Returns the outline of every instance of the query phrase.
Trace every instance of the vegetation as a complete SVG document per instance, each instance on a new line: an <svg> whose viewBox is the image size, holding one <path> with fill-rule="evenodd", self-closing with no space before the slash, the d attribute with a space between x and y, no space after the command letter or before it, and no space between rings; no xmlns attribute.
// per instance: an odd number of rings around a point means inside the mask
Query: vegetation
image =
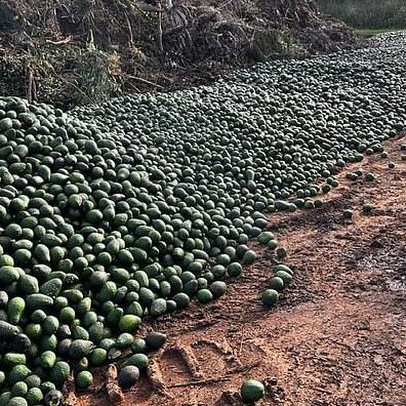
<svg viewBox="0 0 406 406"><path fill-rule="evenodd" d="M374 29L368 32L368 34L380 33L374 30L376 29L383 29L385 32L387 29L406 28L406 3L402 0L317 0L322 10L333 16L342 20L354 27L365 29Z"/></svg>
<svg viewBox="0 0 406 406"><path fill-rule="evenodd" d="M237 0L224 4L208 0L162 1L161 9L151 2L124 0L78 0L45 2L41 0L8 0L0 4L0 46L3 50L0 56L0 95L19 95L31 100L44 101L65 109L74 106L99 102L120 94L154 89L159 90L183 86L191 82L208 82L219 72L276 57L302 56L309 52L322 52L339 49L354 43L356 37L342 24L322 18L313 2L306 0L263 1L259 0Z"/></svg>
<svg viewBox="0 0 406 406"><path fill-rule="evenodd" d="M362 37L368 37L394 31L394 29L392 28L359 28L354 30L356 34L360 35Z"/></svg>

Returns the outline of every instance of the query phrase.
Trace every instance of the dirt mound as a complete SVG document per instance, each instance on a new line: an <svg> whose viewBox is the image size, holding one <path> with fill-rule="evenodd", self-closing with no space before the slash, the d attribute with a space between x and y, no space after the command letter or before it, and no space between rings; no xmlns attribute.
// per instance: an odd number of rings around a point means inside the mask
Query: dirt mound
<svg viewBox="0 0 406 406"><path fill-rule="evenodd" d="M356 40L351 31L341 23L328 19L320 13L314 2L307 0L240 0L234 1L148 0L144 2L125 0L56 0L49 2L37 0L2 0L0 4L0 29L2 33L0 48L2 95L14 94L65 105L82 104L101 100L122 92L183 86L185 82L207 81L224 69L245 65L275 56L304 55L309 52L332 51L354 44Z"/></svg>

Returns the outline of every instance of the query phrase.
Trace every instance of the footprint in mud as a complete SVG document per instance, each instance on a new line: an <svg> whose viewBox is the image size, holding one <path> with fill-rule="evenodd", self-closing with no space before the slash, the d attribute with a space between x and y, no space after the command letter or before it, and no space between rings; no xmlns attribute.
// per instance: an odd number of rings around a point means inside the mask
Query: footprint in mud
<svg viewBox="0 0 406 406"><path fill-rule="evenodd" d="M191 381L203 379L204 376L192 350L186 347L179 346L168 349L163 355L160 361L160 370L164 381L167 387L170 387L174 385L183 384L187 383Z"/></svg>
<svg viewBox="0 0 406 406"><path fill-rule="evenodd" d="M232 348L225 344L221 344L215 341L211 340L200 339L192 344L196 358L204 374L212 378L221 377L231 369L240 366L241 364L237 357L234 354Z"/></svg>

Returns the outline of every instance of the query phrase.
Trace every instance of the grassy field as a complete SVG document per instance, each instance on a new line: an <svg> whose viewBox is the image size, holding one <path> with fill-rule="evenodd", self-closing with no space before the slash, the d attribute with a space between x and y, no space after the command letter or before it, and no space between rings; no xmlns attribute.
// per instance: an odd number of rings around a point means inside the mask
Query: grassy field
<svg viewBox="0 0 406 406"><path fill-rule="evenodd" d="M406 28L406 4L405 0L317 0L320 6L326 13L343 20L350 25L358 28L379 29L395 29ZM371 32L373 35L375 32Z"/></svg>
<svg viewBox="0 0 406 406"><path fill-rule="evenodd" d="M388 28L358 28L354 30L356 34L357 34L364 37L369 37L380 34L388 32L396 31L398 29Z"/></svg>

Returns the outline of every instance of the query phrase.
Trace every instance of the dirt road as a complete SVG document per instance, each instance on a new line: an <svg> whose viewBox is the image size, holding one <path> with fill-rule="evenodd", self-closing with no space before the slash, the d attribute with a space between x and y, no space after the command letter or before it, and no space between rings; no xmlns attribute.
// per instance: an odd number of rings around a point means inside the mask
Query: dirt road
<svg viewBox="0 0 406 406"><path fill-rule="evenodd" d="M144 330L153 328L167 332L169 340L164 350L152 357L153 385L145 378L132 390L124 393L124 405L157 406L240 405L238 391L243 379L250 377L266 381L267 397L257 405L308 406L402 406L406 405L406 160L401 159L402 152L400 146L406 139L402 137L387 144L389 158L367 157L362 163L349 166L340 176L340 187L323 197L324 205L318 209L270 216L270 229L274 230L281 245L287 248L289 254L286 261L296 270L294 281L286 291L277 307L268 311L262 307L258 295L266 288L274 261L273 252L256 246L261 257L254 265L246 269L242 277L230 285L227 294L217 302L204 306L193 304L187 311L144 325ZM104 391L79 396L77 405L106 405L110 403ZM345 180L345 173L359 167L376 175L373 182ZM343 210L353 208L354 216L350 225L343 219ZM362 206L369 202L374 208L371 214L362 214ZM388 161L395 162L395 169L388 168ZM103 380L102 372L96 385Z"/></svg>

